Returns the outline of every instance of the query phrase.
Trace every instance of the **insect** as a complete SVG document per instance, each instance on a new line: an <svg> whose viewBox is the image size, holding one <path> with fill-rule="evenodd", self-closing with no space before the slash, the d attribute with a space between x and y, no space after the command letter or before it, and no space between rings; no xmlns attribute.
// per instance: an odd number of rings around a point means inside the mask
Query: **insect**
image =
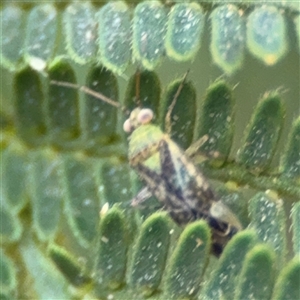
<svg viewBox="0 0 300 300"><path fill-rule="evenodd" d="M145 188L140 191L132 201L132 205L136 206L145 201L153 195L162 203L164 208L176 223L183 225L199 219L205 219L208 223L212 231L212 253L218 256L222 253L224 247L234 234L241 230L240 223L233 213L216 196L205 177L190 158L205 140L205 137L193 145L185 152L171 139L168 133L164 133L158 126L152 123L154 115L152 109L137 107L130 112L129 117L124 123L123 129L130 134L129 139L128 158L130 166L137 172L145 184ZM78 89L118 108L125 110L120 104L100 93L97 93L87 87L69 83L52 81L52 84ZM175 105L178 96L183 87L187 74L186 73L180 84L166 115L166 120L165 120L167 131L171 129L171 112Z"/></svg>

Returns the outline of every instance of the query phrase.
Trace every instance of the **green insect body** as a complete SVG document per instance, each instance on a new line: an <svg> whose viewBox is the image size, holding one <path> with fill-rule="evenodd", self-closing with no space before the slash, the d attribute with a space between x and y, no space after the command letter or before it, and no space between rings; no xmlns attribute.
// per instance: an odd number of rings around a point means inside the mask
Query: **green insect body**
<svg viewBox="0 0 300 300"><path fill-rule="evenodd" d="M143 114L143 109L136 109L132 113L127 122L133 122L129 127L131 128L131 134L129 138L129 146L128 155L129 163L133 169L135 169L145 183L150 193L145 195L145 190L142 191L143 196L134 200L133 205L143 201L151 194L155 196L164 206L174 221L181 225L200 219L206 219L212 229L213 245L212 253L219 255L229 240L241 227L240 223L229 209L217 199L206 179L185 153L168 135L164 133L156 126L150 123L151 118L146 118L147 122L139 124L135 119L139 114Z"/></svg>
<svg viewBox="0 0 300 300"><path fill-rule="evenodd" d="M193 163L189 156L193 154L189 149L185 152L165 133L157 126L151 123L153 116L152 110L145 108L136 108L131 112L129 117L125 122L123 127L126 132L130 133L129 140L128 158L130 166L137 172L146 185L136 196L132 201L132 206L136 206L145 201L153 195L162 203L164 208L176 223L183 225L198 219L205 219L211 227L212 233L212 251L217 257L221 254L224 247L234 234L242 228L239 221L235 216L215 195L204 175L200 171ZM63 82L52 82L52 84L79 89L84 92L96 97L109 104L120 108L119 104L103 95L95 92L86 87ZM167 117L171 118L168 113L165 121L169 121ZM170 107L174 107L175 101Z"/></svg>

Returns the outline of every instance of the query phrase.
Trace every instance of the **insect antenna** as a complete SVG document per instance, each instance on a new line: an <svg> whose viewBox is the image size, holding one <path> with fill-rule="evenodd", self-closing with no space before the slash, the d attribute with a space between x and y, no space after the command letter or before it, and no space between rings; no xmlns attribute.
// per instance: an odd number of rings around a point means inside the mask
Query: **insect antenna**
<svg viewBox="0 0 300 300"><path fill-rule="evenodd" d="M138 106L140 107L142 106L140 96L140 80L141 74L140 76L140 71L138 68L136 72L136 77L135 92L136 101Z"/></svg>
<svg viewBox="0 0 300 300"><path fill-rule="evenodd" d="M189 72L189 69L184 75L182 80L178 88L170 105L166 115L165 118L165 126L167 134L171 134L171 114L176 104L178 98L184 86L184 84L186 80L187 76Z"/></svg>
<svg viewBox="0 0 300 300"><path fill-rule="evenodd" d="M94 98L98 99L115 107L122 110L124 114L129 115L130 113L130 111L129 111L119 103L111 99L103 94L99 92L97 92L91 89L86 86L75 84L68 82L51 80L50 83L50 84L63 87L74 89L81 91L84 93L94 97Z"/></svg>

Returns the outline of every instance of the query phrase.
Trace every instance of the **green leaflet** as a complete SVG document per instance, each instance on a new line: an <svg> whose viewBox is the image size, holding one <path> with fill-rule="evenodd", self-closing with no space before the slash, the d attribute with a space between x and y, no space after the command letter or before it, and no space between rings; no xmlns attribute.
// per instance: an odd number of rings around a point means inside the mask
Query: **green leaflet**
<svg viewBox="0 0 300 300"><path fill-rule="evenodd" d="M182 83L182 79L175 81L168 86L162 102L160 112L161 112L160 119L164 129L170 136L180 147L184 149L188 148L191 144L193 139L194 134L194 130L196 119L196 113L197 109L196 104L196 93L195 86L190 82L186 82ZM177 95L177 100L175 105L171 113L171 128L167 128L165 117L168 113L168 110L179 88L181 88L179 95Z"/></svg>
<svg viewBox="0 0 300 300"><path fill-rule="evenodd" d="M58 156L54 153L50 151L37 151L30 154L30 174L28 182L30 186L30 198L32 202L33 226L34 230L41 241L48 241L53 239L57 232L59 223L61 216L63 193L60 177L61 168L61 162Z"/></svg>
<svg viewBox="0 0 300 300"><path fill-rule="evenodd" d="M66 48L69 55L74 61L80 64L85 64L89 62L95 58L96 50L97 50L96 41L97 35L96 30L95 11L92 5L88 2L84 2L82 3L78 2L71 4L65 9L63 19L63 23L65 32L66 40Z"/></svg>
<svg viewBox="0 0 300 300"><path fill-rule="evenodd" d="M211 35L212 35L210 48L214 62L221 67L221 69L230 74L237 70L242 64L244 57L245 31L245 27L244 22L241 16L237 7L231 4L220 6L215 9L210 16L212 24L212 30Z"/></svg>
<svg viewBox="0 0 300 300"><path fill-rule="evenodd" d="M31 10L27 20L26 34L25 39L25 58L29 65L34 69L38 71L43 71L52 57L55 49L57 36L58 23L57 16L57 12L54 6L50 4L41 4L43 5L36 6Z"/></svg>
<svg viewBox="0 0 300 300"><path fill-rule="evenodd" d="M300 254L300 202L296 202L292 208L291 213L292 222L293 232L293 246L295 256Z"/></svg>
<svg viewBox="0 0 300 300"><path fill-rule="evenodd" d="M111 159L110 160L104 159L98 163L96 170L97 180L100 180L97 183L98 189L101 193L101 202L103 206L107 202L111 207L116 203L123 203L125 207L129 207L129 203L133 196L131 188L132 184L132 171L127 163L121 163L120 161Z"/></svg>
<svg viewBox="0 0 300 300"><path fill-rule="evenodd" d="M87 141L85 147L89 153L93 154L93 153L97 154L101 149L100 145L107 145L118 141L119 138L117 132L117 116L118 112L116 108L98 99L89 95L84 95L83 110L82 108L83 133ZM118 99L118 91L117 80L114 74L100 66L95 67L90 69L86 81L86 85L93 90L101 93L108 97L117 101ZM107 152L106 150L101 153Z"/></svg>
<svg viewBox="0 0 300 300"><path fill-rule="evenodd" d="M200 148L201 151L208 156L215 158L215 164L222 165L227 160L231 147L233 138L235 115L234 109L235 107L235 100L232 93L232 89L223 81L217 81L207 89L205 99L202 105L200 118L196 133L195 140L207 135L208 139Z"/></svg>
<svg viewBox="0 0 300 300"><path fill-rule="evenodd" d="M70 255L66 250L56 245L50 245L48 250L48 254L51 259L67 280L74 286L79 288L83 288L91 283L91 278L85 274L82 266L77 263L75 258Z"/></svg>
<svg viewBox="0 0 300 300"><path fill-rule="evenodd" d="M65 214L69 224L78 243L87 248L96 236L97 230L97 224L99 220L100 201L99 200L93 172L91 172L94 161L92 160L86 160L79 156L77 157L73 155L63 155L61 159L63 171L62 173L61 180L64 190Z"/></svg>
<svg viewBox="0 0 300 300"><path fill-rule="evenodd" d="M299 285L300 269L300 260L299 255L296 255L282 270L276 282L273 295L272 300L290 300L299 299L300 295Z"/></svg>
<svg viewBox="0 0 300 300"><path fill-rule="evenodd" d="M265 64L269 65L273 65L280 59L281 59L286 52L287 48L286 31L286 25L283 16L277 8L273 6L265 6L255 9L249 16L247 22L247 45L251 53L258 58L262 60Z"/></svg>
<svg viewBox="0 0 300 300"><path fill-rule="evenodd" d="M282 167L282 176L287 177L292 180L296 182L300 183L300 118L298 118L294 123L289 135L289 137L283 159L281 169Z"/></svg>
<svg viewBox="0 0 300 300"><path fill-rule="evenodd" d="M64 276L57 270L53 264L45 254L34 244L32 240L27 239L27 241L21 245L20 249L21 255L28 272L24 278L23 277L22 283L26 282L26 279L32 279L32 285L24 284L19 288L19 292L20 298L27 294L34 295L33 297L37 299L67 299L70 297L70 293L67 291L68 285Z"/></svg>
<svg viewBox="0 0 300 300"><path fill-rule="evenodd" d="M283 201L280 199L273 199L269 197L264 193L260 192L255 195L249 202L249 212L251 220L249 227L255 229L259 240L272 246L275 251L276 255L277 263L279 268L284 265L287 250L286 229L286 219L284 210L283 205Z"/></svg>
<svg viewBox="0 0 300 300"><path fill-rule="evenodd" d="M136 6L134 13L133 21L133 56L141 65L147 69L151 70L155 68L159 62L164 50L164 41L166 32L166 28L167 14L165 9L163 5L158 1L144 1Z"/></svg>
<svg viewBox="0 0 300 300"><path fill-rule="evenodd" d="M270 299L272 292L275 277L274 274L276 270L275 267L275 254L271 247L262 244L258 244L252 249L247 254L242 268L240 277L239 277L234 299L237 300L244 299L242 300L261 299Z"/></svg>
<svg viewBox="0 0 300 300"><path fill-rule="evenodd" d="M206 222L201 220L188 225L181 234L177 244L170 258L170 262L167 270L165 288L165 297L175 299L184 299L193 297L198 293L203 273L206 266L211 246L210 235L210 230Z"/></svg>
<svg viewBox="0 0 300 300"><path fill-rule="evenodd" d="M274 154L280 135L283 123L283 118L285 111L281 100L278 93L268 93L261 99L256 108L246 129L244 136L243 143L237 154L237 161L243 164L254 172L259 173L268 169Z"/></svg>
<svg viewBox="0 0 300 300"><path fill-rule="evenodd" d="M131 264L130 279L129 277L130 284L137 294L141 293L146 296L149 296L157 290L160 283L165 266L169 246L170 234L169 220L165 213L153 213L143 224L133 250L133 256Z"/></svg>
<svg viewBox="0 0 300 300"><path fill-rule="evenodd" d="M140 105L144 108L151 108L158 119L160 112L161 88L161 84L159 79L156 73L152 71L142 71L131 76L127 85L124 102L124 106L130 111L131 111L135 108Z"/></svg>
<svg viewBox="0 0 300 300"><path fill-rule="evenodd" d="M48 128L50 137L53 144L60 148L75 148L73 141L79 138L82 129L80 125L80 112L78 92L72 89L67 89L63 87L55 86L50 83L48 93L46 109L48 118ZM74 71L68 63L64 60L57 60L51 64L48 71L49 79L49 83L53 80L63 80L72 83L76 83L76 79ZM58 102L57 99L61 99Z"/></svg>
<svg viewBox="0 0 300 300"><path fill-rule="evenodd" d="M168 17L167 29L165 45L167 55L172 58L178 61L184 61L189 60L194 57L196 53L200 47L200 43L203 29L204 25L204 15L201 6L194 2L190 3L177 3L172 7Z"/></svg>
<svg viewBox="0 0 300 300"><path fill-rule="evenodd" d="M12 71L22 67L23 63L22 60L23 56L24 38L24 33L25 15L24 10L20 7L13 5L9 5L1 9L0 16L0 31L2 35L0 42L0 55L1 59L0 60L2 65Z"/></svg>
<svg viewBox="0 0 300 300"><path fill-rule="evenodd" d="M126 226L124 213L117 208L114 207L101 217L99 231L97 250L97 257L95 266L95 270L97 281L101 284L102 288L107 286L111 289L118 289L121 285L125 283L125 275L127 260L128 234Z"/></svg>
<svg viewBox="0 0 300 300"><path fill-rule="evenodd" d="M14 88L16 93L14 105L15 105L15 123L18 135L27 143L30 145L38 145L44 142L46 135L46 124L44 106L45 99L41 84L41 80L38 73L34 72L27 68L18 73L15 77L14 82Z"/></svg>
<svg viewBox="0 0 300 300"><path fill-rule="evenodd" d="M115 73L122 74L125 70L130 60L131 54L131 26L130 11L127 5L122 1L114 1L108 3L100 9L96 16L99 23L98 30L99 40L98 38L100 60L101 60L104 66Z"/></svg>
<svg viewBox="0 0 300 300"><path fill-rule="evenodd" d="M24 149L17 144L7 148L1 153L1 187L2 185L1 193L3 204L7 206L10 212L19 213L26 204L27 200L26 196L28 191L27 185L28 157L24 153Z"/></svg>

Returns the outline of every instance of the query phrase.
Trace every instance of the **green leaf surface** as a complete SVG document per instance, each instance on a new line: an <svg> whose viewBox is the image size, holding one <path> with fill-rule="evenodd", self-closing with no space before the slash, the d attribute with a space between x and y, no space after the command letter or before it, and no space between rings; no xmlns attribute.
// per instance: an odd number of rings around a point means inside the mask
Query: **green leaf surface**
<svg viewBox="0 0 300 300"><path fill-rule="evenodd" d="M55 48L57 36L58 23L57 14L55 7L50 4L45 3L34 7L30 12L27 21L25 41L25 58L29 65L34 69L38 71L43 71L46 67L48 62L53 55Z"/></svg>
<svg viewBox="0 0 300 300"><path fill-rule="evenodd" d="M268 168L274 155L281 131L283 123L283 119L285 112L280 96L276 93L268 93L261 99L256 108L246 129L242 143L242 147L239 150L237 156L237 161L249 168L254 172L263 172Z"/></svg>
<svg viewBox="0 0 300 300"><path fill-rule="evenodd" d="M114 207L101 217L99 232L97 251L97 259L95 269L97 281L103 286L107 286L111 289L117 289L124 283L127 259L127 255L128 239L124 214L118 208Z"/></svg>
<svg viewBox="0 0 300 300"><path fill-rule="evenodd" d="M200 5L194 2L190 3L178 3L173 6L169 14L168 18L166 38L165 45L167 55L172 58L178 61L184 61L189 60L194 57L196 53L200 47L201 38L204 25L204 14L202 9Z"/></svg>
<svg viewBox="0 0 300 300"><path fill-rule="evenodd" d="M273 199L269 197L264 193L260 192L250 199L249 204L249 212L251 220L249 227L255 229L257 233L259 241L267 243L273 247L277 256L277 262L279 267L283 266L285 260L285 256L287 251L286 230L286 218L283 206L283 201L280 199Z"/></svg>
<svg viewBox="0 0 300 300"><path fill-rule="evenodd" d="M133 255L129 280L130 284L137 294L141 293L145 296L149 296L157 290L160 283L165 266L168 250L169 249L170 233L169 221L164 213L155 213L148 218L143 224L133 250Z"/></svg>
<svg viewBox="0 0 300 300"><path fill-rule="evenodd" d="M151 71L141 71L143 72L138 72L131 76L128 83L125 95L124 106L130 111L139 106L143 108L148 108L152 109L157 119L159 115L160 111L159 106L161 94L161 88L160 81L156 73Z"/></svg>
<svg viewBox="0 0 300 300"><path fill-rule="evenodd" d="M71 155L64 155L61 159L63 164L62 181L64 190L65 212L69 225L78 241L83 247L87 247L93 241L96 236L97 228L97 224L99 220L99 213L100 203L95 183L94 173L89 172L92 170L93 160L86 160L82 157L78 157Z"/></svg>
<svg viewBox="0 0 300 300"><path fill-rule="evenodd" d="M95 14L95 10L92 5L88 2L76 2L69 5L66 9L64 13L63 21L65 34L66 38L66 48L69 55L74 61L80 64L84 64L93 60L97 50L96 39L97 41L97 36Z"/></svg>
<svg viewBox="0 0 300 300"><path fill-rule="evenodd" d="M17 271L16 267L11 259L0 249L0 271L1 269L0 276L0 282L1 292L4 293L8 294L16 289L17 285L17 280L16 275Z"/></svg>
<svg viewBox="0 0 300 300"><path fill-rule="evenodd" d="M276 7L272 6L265 6L256 8L249 16L247 22L247 45L249 50L253 55L262 60L265 64L270 65L275 64L278 60L282 58L285 53L287 49L286 30L286 26L285 21L280 11Z"/></svg>
<svg viewBox="0 0 300 300"><path fill-rule="evenodd" d="M18 135L31 146L41 144L45 141L46 135L46 124L44 112L44 102L45 100L39 75L34 71L28 68L27 68L16 74L14 82L15 96L15 121Z"/></svg>
<svg viewBox="0 0 300 300"><path fill-rule="evenodd" d="M177 244L170 258L170 262L167 270L166 279L166 285L165 294L166 298L175 299L188 299L194 297L199 290L202 275L206 266L211 245L210 236L210 229L205 221L199 221L193 223L186 227L184 231L181 234Z"/></svg>
<svg viewBox="0 0 300 300"><path fill-rule="evenodd" d="M1 184L2 188L1 190L2 200L11 212L18 213L25 205L27 201L27 194L28 190L26 185L27 181L28 158L21 149L12 146L7 148L1 154Z"/></svg>
<svg viewBox="0 0 300 300"><path fill-rule="evenodd" d="M109 203L110 207L114 204L119 202L124 203L124 206L128 207L130 201L133 196L130 187L132 186L131 173L132 172L127 163L120 163L120 161L114 160L102 160L97 171L99 175L99 189L101 189L102 195L101 200L102 204Z"/></svg>
<svg viewBox="0 0 300 300"><path fill-rule="evenodd" d="M299 201L293 205L291 212L292 223L293 233L293 248L295 256L300 254L300 201Z"/></svg>
<svg viewBox="0 0 300 300"><path fill-rule="evenodd" d="M276 282L274 290L274 293L272 297L272 300L292 300L299 299L300 297L299 279L300 277L300 259L299 255L296 255L282 270Z"/></svg>
<svg viewBox="0 0 300 300"><path fill-rule="evenodd" d="M93 96L85 94L82 112L83 114L82 118L83 122L83 135L87 138L86 149L91 153L96 153L102 149L99 146L111 144L112 143L118 141L117 130L117 116L118 110L113 106ZM89 71L86 82L86 86L96 92L99 92L103 95L115 101L118 101L118 89L116 77L113 73L99 66L94 66Z"/></svg>
<svg viewBox="0 0 300 300"><path fill-rule="evenodd" d="M48 75L50 83L49 88L46 108L48 119L48 124L51 141L55 146L65 148L70 147L72 150L72 141L78 139L81 132L79 110L79 101L78 92L73 89L58 86L51 83L52 80L59 81L64 81L70 83L76 83L76 78L73 69L66 60L59 60L52 63L48 71Z"/></svg>
<svg viewBox="0 0 300 300"><path fill-rule="evenodd" d="M122 1L114 1L108 3L98 12L96 17L99 23L98 30L99 39L98 39L100 59L104 66L116 73L122 74L125 70L131 58L131 26L130 11L127 5Z"/></svg>
<svg viewBox="0 0 300 300"><path fill-rule="evenodd" d="M283 173L282 176L287 177L292 180L299 183L300 185L300 118L298 118L294 123L290 133L283 159L282 165L282 169Z"/></svg>
<svg viewBox="0 0 300 300"><path fill-rule="evenodd" d="M193 140L195 123L196 121L196 90L192 82L184 82L180 78L169 85L163 99L160 111L161 113L161 123L165 125L163 126L164 130L178 145L184 149L188 148L191 144ZM170 118L168 123L168 114Z"/></svg>
<svg viewBox="0 0 300 300"><path fill-rule="evenodd" d="M84 268L77 263L75 258L70 255L66 250L56 245L50 245L48 250L48 254L51 259L64 276L73 286L78 287L84 287L91 283L91 278L84 273Z"/></svg>
<svg viewBox="0 0 300 300"><path fill-rule="evenodd" d="M235 101L232 94L232 89L223 81L218 81L211 85L207 90L204 102L202 106L200 120L195 139L199 139L205 136L209 139L200 147L200 151L210 157L213 157L219 165L223 163L227 160L232 144L234 128L234 111Z"/></svg>
<svg viewBox="0 0 300 300"><path fill-rule="evenodd" d="M237 70L242 64L244 56L245 32L245 27L243 19L239 12L239 8L231 4L220 6L214 9L210 17L212 26L211 41L210 50L211 48L212 57L215 63L221 67L223 71L230 74Z"/></svg>
<svg viewBox="0 0 300 300"><path fill-rule="evenodd" d="M141 65L147 69L152 70L159 62L163 53L164 49L164 41L166 32L166 28L167 14L165 9L163 5L158 1L144 1L136 6L134 13L133 22L133 55L134 59L138 61Z"/></svg>
<svg viewBox="0 0 300 300"><path fill-rule="evenodd" d="M47 241L53 239L56 234L61 215L63 195L63 191L61 186L60 173L61 162L59 158L55 153L48 151L31 153L30 172L30 191L31 189L30 197L32 205L33 215L33 226L38 238L42 241Z"/></svg>
<svg viewBox="0 0 300 300"><path fill-rule="evenodd" d="M2 36L0 40L0 61L2 65L10 70L15 70L22 66L22 59L24 43L25 12L21 7L14 5L8 5L1 9L0 16L0 31Z"/></svg>
<svg viewBox="0 0 300 300"><path fill-rule="evenodd" d="M30 291L33 287L36 293L34 298L39 299L69 299L71 295L67 290L68 285L65 278L55 267L48 258L38 248L32 241L26 241L21 247L21 252L22 258L26 266L28 271L28 275L23 280L25 281L31 279L31 286L24 285L23 290L24 295L31 292Z"/></svg>
<svg viewBox="0 0 300 300"><path fill-rule="evenodd" d="M274 269L275 261L275 255L273 250L269 246L262 244L258 244L252 249L248 252L245 258L245 261L242 268L240 277L239 277L234 299L237 300L244 299L242 300L261 299L270 299L272 293L274 277L275 267Z"/></svg>

